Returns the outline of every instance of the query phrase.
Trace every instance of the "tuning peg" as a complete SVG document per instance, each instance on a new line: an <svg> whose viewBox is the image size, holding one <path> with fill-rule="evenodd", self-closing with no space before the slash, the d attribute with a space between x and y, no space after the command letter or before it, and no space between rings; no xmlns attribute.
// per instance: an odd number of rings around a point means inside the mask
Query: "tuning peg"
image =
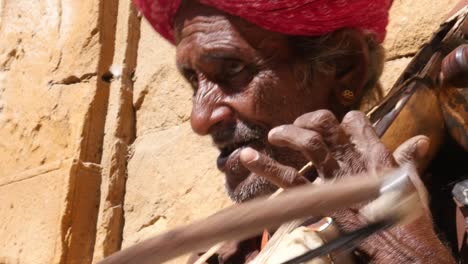
<svg viewBox="0 0 468 264"><path fill-rule="evenodd" d="M443 83L452 85L456 87L468 87L468 43L460 46L454 50L443 59L441 66L441 79Z"/></svg>

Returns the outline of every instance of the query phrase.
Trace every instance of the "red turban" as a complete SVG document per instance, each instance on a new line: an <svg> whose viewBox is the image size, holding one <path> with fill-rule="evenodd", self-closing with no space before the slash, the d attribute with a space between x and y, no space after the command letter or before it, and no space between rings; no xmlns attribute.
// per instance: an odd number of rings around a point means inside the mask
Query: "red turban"
<svg viewBox="0 0 468 264"><path fill-rule="evenodd" d="M289 35L296 35L317 36L332 32L341 28L353 28L374 33L378 41L382 42L386 33L386 26L388 22L388 12L393 0L197 0L201 3L218 9L230 14L238 16L265 29ZM150 23L160 34L171 42L175 43L173 28L174 17L181 3L181 0L134 0L136 4Z"/></svg>

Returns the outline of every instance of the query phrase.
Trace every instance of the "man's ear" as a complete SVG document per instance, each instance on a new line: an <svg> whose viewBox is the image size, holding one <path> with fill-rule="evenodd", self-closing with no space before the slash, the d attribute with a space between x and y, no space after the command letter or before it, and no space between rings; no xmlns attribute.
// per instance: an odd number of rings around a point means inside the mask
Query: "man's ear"
<svg viewBox="0 0 468 264"><path fill-rule="evenodd" d="M353 105L357 104L360 100L362 96L370 74L369 63L369 48L365 37L362 33L355 30L345 29L336 32L330 40L336 45L337 54L333 61L335 72L335 87L333 87L333 93L336 101L342 105L342 107L348 108Z"/></svg>

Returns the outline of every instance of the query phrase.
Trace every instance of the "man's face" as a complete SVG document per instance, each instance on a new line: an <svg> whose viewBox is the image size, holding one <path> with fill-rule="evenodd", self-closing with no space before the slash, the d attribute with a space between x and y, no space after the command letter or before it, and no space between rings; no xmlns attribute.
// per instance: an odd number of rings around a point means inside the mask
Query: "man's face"
<svg viewBox="0 0 468 264"><path fill-rule="evenodd" d="M314 82L321 86L301 85L302 81L294 73L294 59L289 48L287 36L264 30L237 17L233 17L214 9L189 1L179 11L176 19L177 51L177 67L193 87L193 106L191 116L191 124L194 131L201 135L210 135L220 152L216 165L225 175L225 183L228 194L237 203L271 192L276 188L264 179L248 171L240 162L239 155L241 149L248 146L268 155L283 164L299 168L307 162L301 155L295 151L270 145L267 138L269 130L279 125L291 123L300 115L318 109L329 108L331 80L326 77L317 74Z"/></svg>

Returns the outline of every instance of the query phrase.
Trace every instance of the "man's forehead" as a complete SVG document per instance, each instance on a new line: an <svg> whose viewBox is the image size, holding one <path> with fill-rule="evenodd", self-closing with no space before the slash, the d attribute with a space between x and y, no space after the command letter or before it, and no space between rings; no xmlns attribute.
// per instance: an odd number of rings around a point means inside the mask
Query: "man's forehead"
<svg viewBox="0 0 468 264"><path fill-rule="evenodd" d="M248 22L243 19L226 13L211 7L200 4L194 1L188 1L181 7L176 16L175 21L176 42L178 43L185 38L204 38L203 42L208 43L216 41L218 45L224 43L233 46L237 45L244 46L248 46L257 49L261 49L264 42L269 41L274 41L278 42L286 39L284 35L268 31Z"/></svg>
<svg viewBox="0 0 468 264"><path fill-rule="evenodd" d="M234 41L241 37L237 29L234 25L226 16L220 15L210 15L200 14L190 17L186 17L181 24L176 30L176 40L178 44L183 40L192 38L196 38L199 40L204 40L204 42L209 42L217 40L224 40L229 42Z"/></svg>

